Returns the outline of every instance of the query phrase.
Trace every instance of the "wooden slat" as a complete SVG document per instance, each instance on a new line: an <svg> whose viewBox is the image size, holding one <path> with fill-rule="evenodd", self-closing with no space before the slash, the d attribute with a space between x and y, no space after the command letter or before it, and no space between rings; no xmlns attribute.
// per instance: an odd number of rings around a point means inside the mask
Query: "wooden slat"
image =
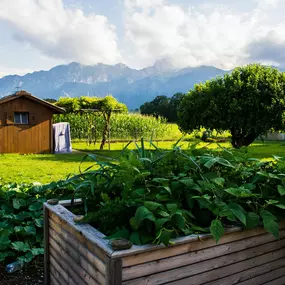
<svg viewBox="0 0 285 285"><path fill-rule="evenodd" d="M266 264L274 260L277 260L285 257L285 253L283 248L269 253L260 256L248 259L231 265L218 268L214 267L213 270L209 271L179 280L179 275L175 282L163 283L170 285L199 285L204 284L213 280L218 280L219 278L230 275L235 272L235 273L244 271L250 268L256 267L261 265ZM155 284L154 282L150 284Z"/></svg>
<svg viewBox="0 0 285 285"><path fill-rule="evenodd" d="M101 260L103 264L105 264L108 257L99 247L95 245L91 242L81 235L81 232L78 232L62 223L58 225L58 220L56 221L50 218L49 221L51 228L52 228L59 234L65 237L66 236L72 237L74 242L79 242L84 246L91 252L100 260Z"/></svg>
<svg viewBox="0 0 285 285"><path fill-rule="evenodd" d="M51 254L50 257L50 261L51 267L50 265L51 271L55 277L56 275L60 281L61 280L62 285L79 285L72 280L71 276L69 276L67 272L56 260ZM62 280L60 278L61 276Z"/></svg>
<svg viewBox="0 0 285 285"><path fill-rule="evenodd" d="M285 263L285 259L281 259L275 262L271 262L262 266L258 267L258 271L260 269L260 273L265 272L269 269L270 269L270 271L264 274L262 274L246 281L237 283L230 283L233 284L246 285L250 285L254 284L255 285L260 285L265 283L263 282L268 282L276 278L278 278L285 275L284 269ZM278 265L279 267L279 268L275 270L275 269ZM219 284L227 284L225 283L216 283ZM262 272L261 268L264 268Z"/></svg>
<svg viewBox="0 0 285 285"><path fill-rule="evenodd" d="M284 275L285 258L284 258L271 262L270 262L260 266L251 268L247 270L214 281L206 283L205 285L227 285L231 284L232 285L236 284L243 285L250 285L254 284L256 285L260 285L266 282Z"/></svg>
<svg viewBox="0 0 285 285"><path fill-rule="evenodd" d="M284 285L285 283L285 276L281 276L283 277L280 277L276 279L266 283L263 284L265 285Z"/></svg>
<svg viewBox="0 0 285 285"><path fill-rule="evenodd" d="M81 284L77 281L81 279L82 284L95 285L101 285L93 278L68 255L54 240L50 239L50 251L57 255L60 260L58 260L58 262L63 264L69 269L68 272L76 282Z"/></svg>
<svg viewBox="0 0 285 285"><path fill-rule="evenodd" d="M51 220L50 221L50 231L54 231L55 232L51 234L57 243L58 242L64 249L69 250L69 248L71 248L78 252L80 255L85 257L103 276L106 275L106 267L105 263L101 260L86 247L81 243L78 241L71 235L68 232L61 228Z"/></svg>
<svg viewBox="0 0 285 285"><path fill-rule="evenodd" d="M44 283L45 285L49 285L50 284L49 263L49 217L48 208L44 206L43 208L44 220L44 226L43 224L44 230Z"/></svg>
<svg viewBox="0 0 285 285"><path fill-rule="evenodd" d="M124 284L140 285L150 284L154 285L161 284L165 284L165 281L174 282L169 284L175 284L176 280L182 279L186 281L180 284L186 284L194 279L196 283L200 281L195 278L189 277L194 275L199 276L204 276L205 280L201 278L204 283L199 283L200 285L215 279L212 275L219 274L217 278L220 276L226 276L258 265L257 263L266 260L267 262L285 257L285 253L283 249L285 242L285 238L283 240L267 244L265 248L263 245L233 254L227 255L186 266L175 269L162 272L141 278L125 281ZM123 272L123 280L126 280ZM242 265L240 267L236 266L240 264ZM206 271L205 276L202 274ZM280 248L282 250L276 250ZM268 254L262 254L266 252ZM243 266L247 264L245 268ZM256 257L261 255L261 257Z"/></svg>
<svg viewBox="0 0 285 285"><path fill-rule="evenodd" d="M136 278L137 275L143 276L168 270L175 268L184 266L203 261L220 256L240 251L254 247L259 245L268 243L276 240L272 235L266 234L256 236L249 238L230 243L219 245L201 250L188 253L187 254L179 255L164 259L156 260L155 261L124 268L123 271L123 280L126 280ZM285 229L280 232L280 238L285 238Z"/></svg>
<svg viewBox="0 0 285 285"><path fill-rule="evenodd" d="M109 246L108 241L104 239L105 235L104 235L98 231L93 227L87 224L76 224L73 220L75 215L61 205L57 205L53 206L46 204L49 209L49 217L54 221L59 224L66 230L73 235L80 241L87 244L88 248L95 248L102 258L100 259L104 260L104 256L111 256L113 252L112 248Z"/></svg>
<svg viewBox="0 0 285 285"><path fill-rule="evenodd" d="M67 283L60 283L57 279L52 273L51 271L50 276L50 285L64 285Z"/></svg>
<svg viewBox="0 0 285 285"><path fill-rule="evenodd" d="M55 232L50 231L50 245L53 247L58 247L58 249L64 252L76 263L78 267L80 267L84 270L95 280L101 285L103 285L106 283L105 280L105 276L96 269L95 266L88 262L85 256L83 256L75 249L73 249L57 237Z"/></svg>
<svg viewBox="0 0 285 285"><path fill-rule="evenodd" d="M68 200L63 200L59 201L59 204L63 206L64 207L66 207L71 206L71 201L70 199ZM83 203L83 200L81 199L74 199L74 202L72 206L80 205L84 204Z"/></svg>
<svg viewBox="0 0 285 285"><path fill-rule="evenodd" d="M117 251L112 254L112 257L115 258L122 257L123 263L123 267L127 267L160 259L187 253L198 250L210 247L217 245L210 235L204 235L200 236L192 235L187 237L174 240L174 244L168 247L151 245L139 246L133 246L133 248L129 250L123 251ZM265 233L265 230L261 228L256 228L258 229L244 231L234 232L229 232L221 238L218 244L224 244L244 239L263 234ZM285 221L280 224L280 229L285 229ZM203 242L200 242L202 238Z"/></svg>
<svg viewBox="0 0 285 285"><path fill-rule="evenodd" d="M121 259L110 259L108 263L107 283L109 285L121 285L122 283L122 263Z"/></svg>

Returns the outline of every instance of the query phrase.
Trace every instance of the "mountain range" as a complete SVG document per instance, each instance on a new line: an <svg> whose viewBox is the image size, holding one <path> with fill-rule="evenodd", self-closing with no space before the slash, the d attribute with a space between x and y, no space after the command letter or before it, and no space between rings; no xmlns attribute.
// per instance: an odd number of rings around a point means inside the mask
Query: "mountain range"
<svg viewBox="0 0 285 285"><path fill-rule="evenodd" d="M122 63L114 65L98 64L90 66L80 64L75 62L65 65L59 65L47 71L38 71L21 76L17 75L9 75L0 79L0 97L14 93L18 87L40 98L51 98L56 99L67 96L72 97L87 95L102 97L111 94L121 102L125 103L131 109L137 108L145 102L151 100L158 95L164 95L171 96L177 92L188 92L195 84L229 72L210 66L191 67L180 69L175 69L170 63L163 61L158 61L152 66L139 70L131 68Z"/></svg>

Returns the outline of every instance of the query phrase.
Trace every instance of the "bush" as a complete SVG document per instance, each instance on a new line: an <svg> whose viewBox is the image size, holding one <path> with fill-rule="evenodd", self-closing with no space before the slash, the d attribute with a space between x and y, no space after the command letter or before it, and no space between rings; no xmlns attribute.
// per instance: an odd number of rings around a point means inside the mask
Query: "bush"
<svg viewBox="0 0 285 285"><path fill-rule="evenodd" d="M257 64L254 64L243 67L234 69L231 73L227 74L222 78L221 77L196 85L194 89L184 96L179 107L179 114L178 125L183 132L190 133L194 130L203 128L220 131L230 131L232 136L231 140L233 147L237 148L250 145L256 138L267 133L270 129L279 130L284 129L285 93L285 74L276 69Z"/></svg>

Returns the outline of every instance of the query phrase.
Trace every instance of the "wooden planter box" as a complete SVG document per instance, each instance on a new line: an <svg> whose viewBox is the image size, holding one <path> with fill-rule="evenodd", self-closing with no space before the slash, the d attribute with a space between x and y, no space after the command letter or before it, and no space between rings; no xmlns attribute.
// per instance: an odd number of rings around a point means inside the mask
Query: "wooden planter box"
<svg viewBox="0 0 285 285"><path fill-rule="evenodd" d="M69 203L64 201L54 206L44 204L45 222L45 285L95 285L99 284L114 285L141 285L154 284L197 285L201 284L214 285L230 285L235 284L244 285L263 284L278 285L285 284L285 223L280 225L280 240L276 239L262 229L256 229L248 231L242 231L238 228L231 229L223 236L217 245L209 234L197 236L193 235L176 239L175 244L168 247L154 245L134 246L130 250L118 251L113 251L104 238L104 235L88 224L78 225L73 222L74 215L65 208Z"/></svg>

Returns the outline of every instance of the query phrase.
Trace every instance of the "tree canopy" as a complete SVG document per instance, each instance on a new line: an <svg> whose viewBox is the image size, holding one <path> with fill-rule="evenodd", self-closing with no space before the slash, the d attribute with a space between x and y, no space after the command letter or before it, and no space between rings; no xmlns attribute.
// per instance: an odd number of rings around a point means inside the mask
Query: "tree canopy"
<svg viewBox="0 0 285 285"><path fill-rule="evenodd" d="M177 110L178 106L184 95L183 93L177 93L170 97L170 98L166 96L158 96L154 98L151 102L147 102L140 106L140 108L141 114L146 115L152 115L156 117L162 117L166 118L169 122L176 122L177 120Z"/></svg>
<svg viewBox="0 0 285 285"><path fill-rule="evenodd" d="M67 113L70 113L79 111L85 109L91 109L99 111L107 112L112 111L123 112L127 112L128 110L126 105L117 101L113 96L109 95L103 98L99 97L91 97L85 96L73 98L62 97L55 103L56 105L65 109Z"/></svg>
<svg viewBox="0 0 285 285"><path fill-rule="evenodd" d="M284 129L285 93L285 74L276 69L258 64L254 64L234 69L230 74L197 85L183 99L179 107L179 118L178 123L181 130L188 133L198 129L205 128L212 130L223 131L230 130L232 137L232 143L233 147L238 148L249 145L258 137L265 134L272 129L276 130L280 130Z"/></svg>

